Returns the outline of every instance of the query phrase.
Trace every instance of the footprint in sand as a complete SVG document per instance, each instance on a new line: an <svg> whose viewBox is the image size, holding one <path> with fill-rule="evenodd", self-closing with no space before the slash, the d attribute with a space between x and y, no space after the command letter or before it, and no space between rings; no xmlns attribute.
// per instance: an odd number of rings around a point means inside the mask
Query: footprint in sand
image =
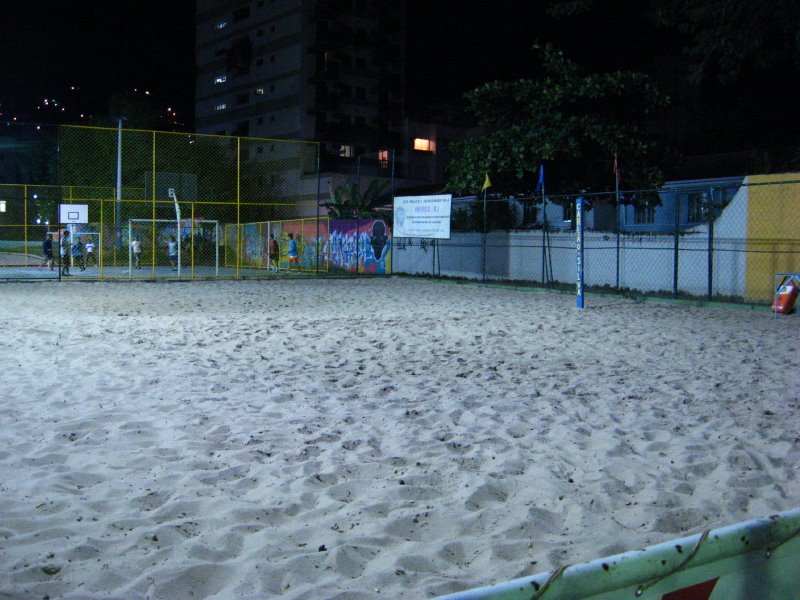
<svg viewBox="0 0 800 600"><path fill-rule="evenodd" d="M508 500L509 494L508 489L504 486L493 484L483 484L474 492L469 496L465 502L465 507L471 511L476 511L491 505L498 503L504 503Z"/></svg>
<svg viewBox="0 0 800 600"><path fill-rule="evenodd" d="M354 578L361 576L364 572L368 563L380 554L378 549L352 545L345 545L335 549L334 553L334 560L337 573L341 574L347 577Z"/></svg>

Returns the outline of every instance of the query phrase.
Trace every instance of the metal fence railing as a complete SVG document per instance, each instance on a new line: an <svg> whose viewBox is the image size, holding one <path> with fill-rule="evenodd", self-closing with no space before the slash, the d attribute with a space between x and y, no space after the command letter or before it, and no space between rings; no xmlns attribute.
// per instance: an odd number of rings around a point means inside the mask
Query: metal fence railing
<svg viewBox="0 0 800 600"><path fill-rule="evenodd" d="M635 293L759 303L772 301L775 273L800 272L800 174L796 177L784 175L752 176L721 186L686 182L656 190L584 195L588 209L584 218L584 284L590 288ZM396 238L393 243L393 273L530 283L546 286L574 287L576 275L575 195L542 198L488 198L484 207L482 198L453 199L450 239Z"/></svg>
<svg viewBox="0 0 800 600"><path fill-rule="evenodd" d="M284 266L288 263L289 233L299 250L298 270L318 272L322 262L318 249L328 237L327 224L319 208L319 149L316 143L121 129L65 126L47 129L22 126L5 128L0 179L0 278L51 278L65 273L42 268L45 240L49 239L57 258L62 245L70 263L92 254L87 269L72 269L70 275L83 278L250 277L269 276L268 261L259 260L268 253L268 239L261 236L258 224L271 223L277 238ZM86 217L72 222L69 214L81 215ZM42 182L33 186L28 177Z"/></svg>
<svg viewBox="0 0 800 600"><path fill-rule="evenodd" d="M290 267L307 275L389 273L511 282L568 288L576 284L575 194L509 198L486 195L452 199L449 239L393 238L390 207L379 217L328 219L324 205L330 201L330 190L321 191L317 143L107 128L5 124L0 133L0 279L60 277L59 269L49 269L43 253L48 238L57 264L62 245L72 264L78 258L86 269L71 269L71 278L268 278ZM624 190L613 193L584 194L584 284L588 289L756 303L769 303L775 291L775 274L800 272L800 173L670 183L657 190ZM58 207L86 207L86 222L63 224ZM272 237L278 243L277 261L269 258ZM63 232L70 231L70 244L63 244ZM290 249L298 258L290 263Z"/></svg>

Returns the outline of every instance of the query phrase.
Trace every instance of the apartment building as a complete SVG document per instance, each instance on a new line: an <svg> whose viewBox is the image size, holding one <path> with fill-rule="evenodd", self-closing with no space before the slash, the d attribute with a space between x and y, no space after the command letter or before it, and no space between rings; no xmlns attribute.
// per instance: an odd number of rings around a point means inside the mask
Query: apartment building
<svg viewBox="0 0 800 600"><path fill-rule="evenodd" d="M405 125L404 2L372 0L197 0L197 32L196 131L202 133L318 141L322 143L322 170L352 169L361 156L374 156L378 167L390 168L389 156L394 157L408 145L404 137Z"/></svg>

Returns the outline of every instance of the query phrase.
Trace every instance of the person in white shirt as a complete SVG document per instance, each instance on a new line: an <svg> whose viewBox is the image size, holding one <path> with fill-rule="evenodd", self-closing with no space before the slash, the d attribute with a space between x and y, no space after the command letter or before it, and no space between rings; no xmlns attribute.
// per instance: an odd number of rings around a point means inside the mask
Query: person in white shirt
<svg viewBox="0 0 800 600"><path fill-rule="evenodd" d="M84 244L85 258L85 265L89 266L90 262L94 263L95 267L98 264L94 253L94 244L92 241L88 241Z"/></svg>
<svg viewBox="0 0 800 600"><path fill-rule="evenodd" d="M140 262L142 249L141 246L141 242L138 238L134 238L130 244L134 259L134 268L141 269L141 265Z"/></svg>
<svg viewBox="0 0 800 600"><path fill-rule="evenodd" d="M168 254L170 263L173 271L177 271L178 251L178 243L175 237L172 235L168 243Z"/></svg>

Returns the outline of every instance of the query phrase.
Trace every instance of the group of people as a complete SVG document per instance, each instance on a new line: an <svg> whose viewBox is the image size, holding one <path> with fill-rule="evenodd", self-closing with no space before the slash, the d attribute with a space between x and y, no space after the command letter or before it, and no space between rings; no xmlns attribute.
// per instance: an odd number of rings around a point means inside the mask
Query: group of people
<svg viewBox="0 0 800 600"><path fill-rule="evenodd" d="M69 229L61 233L59 246L60 256L60 274L70 276L70 270L73 263L83 272L89 266L98 266L94 242L90 241L85 242L77 235L73 241ZM44 238L42 246L43 260L40 267L48 266L51 271L55 270L56 260L55 262L52 234L48 233ZM169 259L174 271L177 271L178 257L178 244L176 239L173 235L168 243L168 251ZM130 241L131 250L133 255L135 269L141 269L142 242L137 238Z"/></svg>
<svg viewBox="0 0 800 600"><path fill-rule="evenodd" d="M167 244L168 257L173 271L177 271L178 263L178 254L179 250L177 240L175 236L171 236ZM133 256L134 269L141 269L142 244L140 239L137 237L130 241L131 252Z"/></svg>
<svg viewBox="0 0 800 600"><path fill-rule="evenodd" d="M280 256L280 250L279 245L273 234L271 234L268 247L269 265L270 272L279 272ZM292 270L292 266L296 267L297 271L300 271L298 245L293 233L288 233L288 247L287 251L288 261L288 266L287 270Z"/></svg>
<svg viewBox="0 0 800 600"><path fill-rule="evenodd" d="M98 265L95 253L95 245L92 241L83 242L78 235L73 241L69 230L65 230L60 237L61 275L70 275L70 268L73 262L82 272L91 264ZM268 250L270 272L279 272L280 256L280 247L274 235L270 235ZM293 233L288 233L288 246L287 250L288 264L287 270L292 270L293 265L300 272L298 245ZM48 266L50 270L54 270L55 261L53 251L53 240L50 234L46 234L43 243L43 251L44 259L41 266ZM175 236L171 236L167 244L168 257L173 271L177 271L179 247ZM134 268L141 269L142 241L137 237L130 240L130 245Z"/></svg>
<svg viewBox="0 0 800 600"><path fill-rule="evenodd" d="M73 240L69 230L65 230L61 235L60 244L60 255L61 261L60 268L61 275L70 275L70 269L73 262L81 271L85 271L90 264L97 266L94 243L88 240L85 244L79 236ZM53 240L51 234L45 234L43 242L43 253L44 257L41 267L47 266L52 272L55 267L55 261L53 247Z"/></svg>

